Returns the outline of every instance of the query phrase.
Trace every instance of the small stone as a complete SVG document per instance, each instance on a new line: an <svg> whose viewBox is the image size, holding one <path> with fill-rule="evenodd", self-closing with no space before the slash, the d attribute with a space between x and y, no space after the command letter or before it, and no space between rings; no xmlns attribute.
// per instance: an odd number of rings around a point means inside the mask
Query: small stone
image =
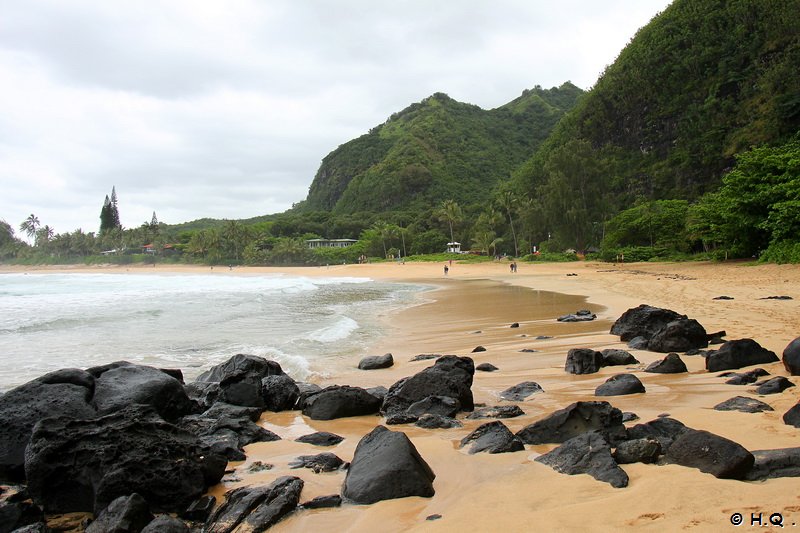
<svg viewBox="0 0 800 533"><path fill-rule="evenodd" d="M476 371L491 372L493 372L499 370L498 368L490 363L482 363L476 366Z"/></svg>

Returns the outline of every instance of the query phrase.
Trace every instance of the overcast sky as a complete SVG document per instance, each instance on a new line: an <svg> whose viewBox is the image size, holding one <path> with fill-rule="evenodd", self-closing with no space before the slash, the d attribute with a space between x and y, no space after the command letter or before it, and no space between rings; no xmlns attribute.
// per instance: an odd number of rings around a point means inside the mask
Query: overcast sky
<svg viewBox="0 0 800 533"><path fill-rule="evenodd" d="M122 225L131 228L150 220L153 210L161 222L178 223L205 217L236 219L283 211L304 198L322 158L336 147L386 120L391 114L438 91L486 109L497 108L537 84L549 89L568 80L588 90L640 27L668 5L670 0L325 0L131 0L0 0L0 217L16 228L31 213L60 233L74 230L97 231L103 199L116 186Z"/></svg>

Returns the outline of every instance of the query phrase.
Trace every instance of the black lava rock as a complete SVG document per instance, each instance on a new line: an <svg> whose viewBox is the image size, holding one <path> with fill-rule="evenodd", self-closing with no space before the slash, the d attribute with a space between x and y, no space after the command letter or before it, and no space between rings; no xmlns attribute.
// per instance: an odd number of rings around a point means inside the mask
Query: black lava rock
<svg viewBox="0 0 800 533"><path fill-rule="evenodd" d="M755 341L751 339L742 339L725 342L721 347L706 358L706 370L713 372L732 369L736 369L747 366L770 363L779 361L777 354L762 347Z"/></svg>
<svg viewBox="0 0 800 533"><path fill-rule="evenodd" d="M570 475L581 474L588 474L600 481L604 481L616 488L627 487L629 479L625 471L620 468L612 456L610 445L599 432L590 431L571 438L555 449L536 458L535 461L549 466L558 472Z"/></svg>
<svg viewBox="0 0 800 533"><path fill-rule="evenodd" d="M44 418L62 416L74 418L90 418L96 415L96 410L91 401L94 389L94 376L80 369L65 369L48 374L17 387L0 396L0 475L0 480L13 481L22 481L25 476L24 468L25 450L29 442L34 425Z"/></svg>
<svg viewBox="0 0 800 533"><path fill-rule="evenodd" d="M447 396L429 396L412 404L407 408L406 412L414 416L420 417L425 414L433 414L451 418L455 417L461 407L460 403L457 399Z"/></svg>
<svg viewBox="0 0 800 533"><path fill-rule="evenodd" d="M300 394L300 389L294 380L289 376L285 374L269 375L261 380L261 392L265 409L271 411L276 412L294 409Z"/></svg>
<svg viewBox="0 0 800 533"><path fill-rule="evenodd" d="M752 454L736 442L703 430L688 430L681 434L672 444L666 452L666 458L668 462L689 467L693 467L722 479L744 479L756 460Z"/></svg>
<svg viewBox="0 0 800 533"><path fill-rule="evenodd" d="M645 438L652 438L656 440L660 443L662 449L662 453L666 453L669 448L678 437L690 429L680 422L674 419L667 417L662 417L643 424L639 424L627 429L628 437L631 440Z"/></svg>
<svg viewBox="0 0 800 533"><path fill-rule="evenodd" d="M789 343L784 350L782 354L782 359L785 369L792 375L800 375L800 336Z"/></svg>
<svg viewBox="0 0 800 533"><path fill-rule="evenodd" d="M620 442L617 446L613 454L614 458L618 464L643 463L650 464L655 463L662 452L661 446L658 440L653 438L641 438Z"/></svg>
<svg viewBox="0 0 800 533"><path fill-rule="evenodd" d="M648 350L663 353L676 352L682 352L691 349L707 348L708 344L708 338L706 330L695 319L681 318L670 322L657 331L649 340L648 345Z"/></svg>
<svg viewBox="0 0 800 533"><path fill-rule="evenodd" d="M394 363L393 357L391 353L387 353L381 356L371 356L365 357L358 363L358 368L362 370L370 370L390 368Z"/></svg>
<svg viewBox="0 0 800 533"><path fill-rule="evenodd" d="M650 339L660 330L669 323L679 319L686 319L686 315L681 315L671 310L654 307L644 304L642 304L635 308L632 308L623 313L612 326L610 333L614 335L619 335L621 341L626 342L640 336L646 339Z"/></svg>
<svg viewBox="0 0 800 533"><path fill-rule="evenodd" d="M782 392L787 389L795 386L795 384L783 376L776 376L758 385L756 392L761 395L777 394Z"/></svg>
<svg viewBox="0 0 800 533"><path fill-rule="evenodd" d="M180 512L222 478L226 462L225 458L209 451L196 436L163 420L148 406L133 406L101 418L80 420L64 417L44 419L35 426L26 454L25 466L31 498L48 513L101 510L118 497L137 492L145 498L154 511Z"/></svg>
<svg viewBox="0 0 800 533"><path fill-rule="evenodd" d="M423 370L415 375L402 379L391 386L383 402L381 412L387 416L407 411L410 405L429 396L448 396L456 399L460 402L462 410L472 411L474 407L473 397L471 389L474 373L474 363L471 358L448 355L438 358L434 365Z"/></svg>
<svg viewBox="0 0 800 533"><path fill-rule="evenodd" d="M713 407L714 409L720 411L739 411L749 413L754 413L766 411L773 411L773 408L769 405L759 400L741 396L737 396L720 403Z"/></svg>
<svg viewBox="0 0 800 533"><path fill-rule="evenodd" d="M617 349L605 349L601 351L602 359L602 366L613 366L632 365L639 364L639 361L631 354L625 350Z"/></svg>
<svg viewBox="0 0 800 533"><path fill-rule="evenodd" d="M514 452L524 450L524 445L521 440L517 437L500 421L493 421L482 425L477 428L460 441L461 448L471 444L469 451L470 454L485 452L492 454Z"/></svg>
<svg viewBox="0 0 800 533"><path fill-rule="evenodd" d="M415 423L416 426L426 429L447 429L463 427L463 424L457 420L453 418L435 414L427 413L419 417L419 418Z"/></svg>
<svg viewBox="0 0 800 533"><path fill-rule="evenodd" d="M344 437L328 432L317 432L299 437L294 441L311 444L317 446L333 446L338 444L344 440Z"/></svg>
<svg viewBox="0 0 800 533"><path fill-rule="evenodd" d="M613 396L635 394L645 392L645 388L641 381L633 374L618 374L611 377L595 389L595 396Z"/></svg>
<svg viewBox="0 0 800 533"><path fill-rule="evenodd" d="M751 481L759 481L767 479L785 477L800 477L800 447L769 450L759 450L751 452L755 459L754 465L744 479Z"/></svg>
<svg viewBox="0 0 800 533"><path fill-rule="evenodd" d="M476 366L476 371L491 372L497 371L498 369L497 367L490 363L482 363Z"/></svg>
<svg viewBox="0 0 800 533"><path fill-rule="evenodd" d="M326 388L319 392L312 395L306 399L302 410L303 414L314 420L330 420L338 418L375 414L380 410L381 401L362 388L356 387L334 385Z"/></svg>
<svg viewBox="0 0 800 533"><path fill-rule="evenodd" d="M511 401L522 401L533 394L544 392L539 384L531 381L527 381L518 384L507 389L500 393L500 399Z"/></svg>
<svg viewBox="0 0 800 533"><path fill-rule="evenodd" d="M685 364L677 353L670 353L663 359L652 363L643 371L651 373L660 373L665 374L682 373L689 372Z"/></svg>
<svg viewBox="0 0 800 533"><path fill-rule="evenodd" d="M565 371L572 374L585 374L596 373L603 365L603 357L601 353L591 349L585 348L575 348L569 350L565 364Z"/></svg>
<svg viewBox="0 0 800 533"><path fill-rule="evenodd" d="M140 494L135 493L118 497L109 504L86 529L86 533L132 532L141 530L154 519L146 500Z"/></svg>
<svg viewBox="0 0 800 533"><path fill-rule="evenodd" d="M496 418L512 418L524 415L524 411L517 405L504 405L502 406L496 406L480 408L469 414L466 418L471 419Z"/></svg>
<svg viewBox="0 0 800 533"><path fill-rule="evenodd" d="M561 443L586 432L598 430L607 441L615 443L626 439L626 430L622 423L622 412L605 401L592 401L588 402L577 402L553 413L547 417L525 427L516 434L525 444Z"/></svg>
<svg viewBox="0 0 800 533"><path fill-rule="evenodd" d="M213 513L203 529L204 533L229 533L233 531L264 531L296 509L304 483L301 478L285 476L279 478L269 485L256 487L247 486L235 489L227 493L225 502Z"/></svg>
<svg viewBox="0 0 800 533"><path fill-rule="evenodd" d="M355 503L369 504L384 500L411 496L432 497L435 492L433 487L434 473L405 434L388 430L382 426L378 426L372 431L363 437L357 446L342 489L342 497Z"/></svg>
<svg viewBox="0 0 800 533"><path fill-rule="evenodd" d="M294 469L299 468L305 468L310 469L316 473L325 472L330 472L338 470L344 465L344 461L333 453L327 452L314 455L307 455L299 456L289 463L289 467Z"/></svg>

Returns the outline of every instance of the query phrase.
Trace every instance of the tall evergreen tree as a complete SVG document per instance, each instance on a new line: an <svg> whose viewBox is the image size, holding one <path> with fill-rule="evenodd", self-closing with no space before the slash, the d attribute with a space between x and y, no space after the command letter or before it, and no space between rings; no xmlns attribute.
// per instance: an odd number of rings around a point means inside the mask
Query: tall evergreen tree
<svg viewBox="0 0 800 533"><path fill-rule="evenodd" d="M120 220L117 195L115 190L115 186L112 186L112 191L110 199L110 214L113 227L118 228L122 227Z"/></svg>
<svg viewBox="0 0 800 533"><path fill-rule="evenodd" d="M100 227L99 232L101 235L105 233L109 230L115 227L113 221L113 216L111 210L111 203L108 195L106 195L100 215Z"/></svg>

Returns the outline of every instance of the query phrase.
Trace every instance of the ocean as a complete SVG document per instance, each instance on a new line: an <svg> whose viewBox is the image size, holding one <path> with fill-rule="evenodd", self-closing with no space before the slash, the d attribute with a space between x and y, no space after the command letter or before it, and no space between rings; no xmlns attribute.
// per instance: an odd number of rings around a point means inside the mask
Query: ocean
<svg viewBox="0 0 800 533"><path fill-rule="evenodd" d="M205 275L162 274L95 274L17 273L0 275L0 391L7 390L53 370L69 367L85 368L120 360L164 368L181 368L187 381L238 352L257 355L279 362L286 373L301 381L334 366L336 359L366 355L365 348L385 333L386 324L380 319L391 312L414 304L424 286L373 281L366 278L315 278L281 275L240 276L223 272Z"/></svg>

